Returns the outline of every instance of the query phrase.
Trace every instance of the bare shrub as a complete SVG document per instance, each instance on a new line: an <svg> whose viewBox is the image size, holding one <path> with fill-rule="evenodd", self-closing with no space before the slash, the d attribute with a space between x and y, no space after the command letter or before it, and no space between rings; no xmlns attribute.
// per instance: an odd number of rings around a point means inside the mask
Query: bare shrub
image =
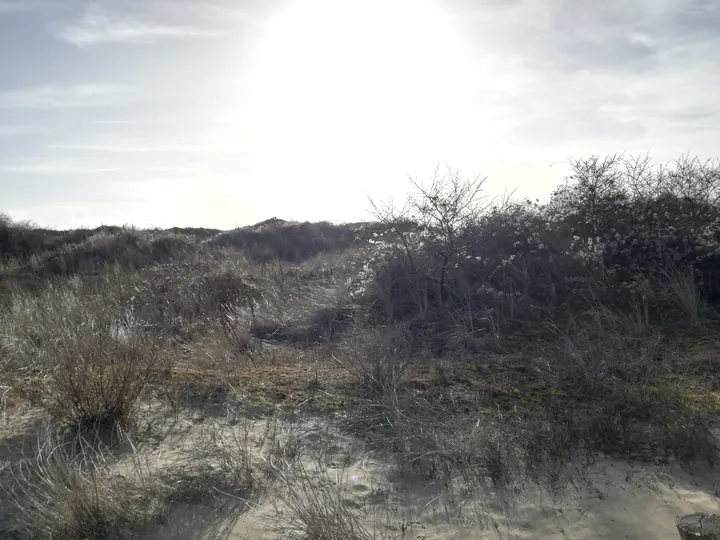
<svg viewBox="0 0 720 540"><path fill-rule="evenodd" d="M409 315L427 314L443 307L457 298L457 293L451 285L449 274L476 247L472 233L486 205L482 193L484 179L479 177L468 179L462 177L457 171L449 170L444 176L437 173L426 183L412 181L416 193L411 194L403 207L383 206L373 203L375 215L387 230L386 238L379 238L379 251L372 257L386 262L388 272L377 274L375 292L377 296L374 307L382 309L378 314L391 320L404 319Z"/></svg>
<svg viewBox="0 0 720 540"><path fill-rule="evenodd" d="M103 327L79 327L62 337L52 354L56 366L52 378L47 385L47 392L54 402L53 410L57 416L82 427L103 425L112 426L117 423L129 425L135 403L140 396L159 356L158 346L142 334L138 321L126 320Z"/></svg>
<svg viewBox="0 0 720 540"><path fill-rule="evenodd" d="M720 184L720 167L717 161L704 162L684 156L668 166L654 166L647 157L631 158L617 155L601 160L597 157L573 161L573 173L565 186L556 192L550 205L551 216L575 241L572 248L595 253L613 273L616 284L626 282L639 273L655 281L676 268L684 271L691 267L696 269L699 280L707 283L705 292L709 295L713 287L709 283L717 268L717 226L720 219L718 192Z"/></svg>
<svg viewBox="0 0 720 540"><path fill-rule="evenodd" d="M403 209L384 209L380 215L392 233L379 238L369 257L367 270L356 288L358 301L369 304L379 323L404 320L426 335L436 353L448 353L463 347L476 348L494 339L515 333L538 334L543 330L542 322L566 315L578 306L579 291L589 297L601 265L569 253L568 242L547 218L542 207L529 202L500 201L491 207L481 196L482 181L478 179L463 179L454 173L436 179ZM409 230L404 226L408 221L416 224Z"/></svg>
<svg viewBox="0 0 720 540"><path fill-rule="evenodd" d="M48 399L47 404L53 414L67 422L84 429L102 426L129 425L135 404L160 357L160 344L147 333L142 322L116 304L111 293L101 296L85 295L78 281L68 285L50 289L41 297L32 297L20 294L14 296L10 315L3 326L2 343L9 354L16 371L32 370L43 375L41 385Z"/></svg>

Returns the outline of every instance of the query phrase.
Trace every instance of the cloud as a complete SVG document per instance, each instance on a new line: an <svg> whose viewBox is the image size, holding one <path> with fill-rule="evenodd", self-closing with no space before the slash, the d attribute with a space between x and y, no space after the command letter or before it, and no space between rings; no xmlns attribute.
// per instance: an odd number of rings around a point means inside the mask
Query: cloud
<svg viewBox="0 0 720 540"><path fill-rule="evenodd" d="M479 4L463 0L445 0L456 12L456 24L475 53L477 73L475 94L485 125L490 126L499 147L543 148L547 153L602 152L609 148L620 150L641 146L649 151L687 151L687 145L694 145L694 151L702 152L711 146L710 131L716 129L720 109L715 90L720 84L720 4L715 0L640 0L630 3L620 0L522 0L503 2L484 0Z"/></svg>
<svg viewBox="0 0 720 540"><path fill-rule="evenodd" d="M152 5L154 14L158 17L178 19L188 21L204 21L215 26L233 25L240 23L245 26L262 27L269 17L280 7L282 0L245 0L241 3L234 0L206 0L201 2L196 0L155 0Z"/></svg>
<svg viewBox="0 0 720 540"><path fill-rule="evenodd" d="M0 1L0 13L11 13L22 12L32 10L32 7L29 7L28 3L20 1Z"/></svg>
<svg viewBox="0 0 720 540"><path fill-rule="evenodd" d="M710 49L715 49L720 40L720 4L714 0L639 0L629 3L623 0L532 0L482 3L480 8L470 7L459 0L446 0L457 12L457 18L473 36L475 43L520 59L528 69L557 71L567 73L583 70L639 73L662 67L669 55L680 52L697 52L697 47L715 44ZM717 50L705 52L712 56ZM715 54L716 61L720 62L720 55Z"/></svg>
<svg viewBox="0 0 720 540"><path fill-rule="evenodd" d="M717 40L720 33L720 7L715 0L689 0L686 4L682 4L682 9L677 10L672 19L672 28L674 28L674 36L693 36L697 39L705 39L709 38Z"/></svg>
<svg viewBox="0 0 720 540"><path fill-rule="evenodd" d="M140 199L150 203L159 199L191 202L212 201L238 196L247 191L231 177L226 175L206 175L201 183L196 176L187 177L182 175L165 176L161 175L154 175L143 179L108 182L105 188L108 193L133 199Z"/></svg>
<svg viewBox="0 0 720 540"><path fill-rule="evenodd" d="M62 162L38 162L36 163L30 163L0 166L0 172L14 174L47 175L79 175L92 174L112 173L124 171L121 167L91 166Z"/></svg>
<svg viewBox="0 0 720 540"><path fill-rule="evenodd" d="M137 142L132 142L124 143L120 142L118 143L97 144L89 143L85 144L63 143L56 143L48 147L54 150L65 150L85 152L130 153L221 153L234 151L232 148L223 147L219 145L199 144L159 144L151 142L144 144Z"/></svg>
<svg viewBox="0 0 720 540"><path fill-rule="evenodd" d="M0 0L0 14L4 14L23 13L40 10L56 9L61 7L59 3L46 1L20 0Z"/></svg>
<svg viewBox="0 0 720 540"><path fill-rule="evenodd" d="M75 176L93 187L114 184L114 192L94 196L80 189L76 199L92 207L91 219L104 215L93 202L141 200L114 210L119 219L141 219L146 208L153 208L158 193L171 193L177 205L167 212L167 221L191 218L207 222L239 214L235 208L222 215L217 206L231 200L248 200L246 212L308 212L301 217L313 219L325 212L355 212L362 197L318 200L316 193L329 193L339 167L360 162L351 178L370 177L367 191L374 197L401 193L405 172L422 176L435 165L435 154L470 173L486 173L501 193L507 185L541 196L563 175L548 164L592 153L649 151L659 162L687 152L713 153L720 133L720 102L716 97L720 81L720 2L716 0L491 0L433 0L447 7L449 31L462 53L462 78L442 80L472 97L460 102L455 115L463 118L456 145L454 132L432 129L446 102L421 104L411 118L426 132L451 134L428 139L427 152L413 143L384 144L396 135L416 132L393 124L393 117L358 114L356 104L335 100L352 121L337 116L323 121L331 128L319 136L328 146L297 139L306 135L316 114L299 96L326 91L305 69L302 81L279 88L275 102L294 115L288 131L276 133L253 105L256 66L265 66L263 55L266 34L257 29L288 6L287 0L91 0L50 0L62 5L54 11L17 17L24 23L39 19L40 28L71 47L50 39L38 43L32 31L17 33L18 44L36 51L29 63L9 63L7 81L22 79L27 69L40 76L59 61L78 76L113 68L138 90L108 84L52 85L58 79L39 79L46 87L0 89L0 109L26 109L19 111L0 110L0 134L19 138L0 138L10 149L0 166L1 178L38 200L52 200L46 189L29 190L29 184L63 185ZM41 0L0 0L0 14L34 10ZM143 48L140 65L132 56L136 49L99 48L100 44L160 43L164 46ZM358 121L371 135L363 146L342 143ZM205 203L208 215L198 216L196 188L204 190L212 176L219 177ZM380 98L397 95L390 79L368 81L367 85ZM353 61L363 66L361 46L346 66L333 66L336 77L356 75ZM228 36L238 47L196 47L189 56L184 45L218 45L212 36ZM272 191L284 194L271 210L264 202ZM372 2L379 18L393 0ZM23 124L33 127L43 137L22 137ZM310 187L307 199L285 179ZM298 0L299 7L334 3ZM230 197L226 186L235 186L242 196ZM59 53L32 48L54 44ZM48 116L45 109L75 108ZM74 80L112 82L97 77ZM370 26L363 47L373 39ZM294 46L288 39L284 45L291 53Z"/></svg>
<svg viewBox="0 0 720 540"><path fill-rule="evenodd" d="M50 34L57 39L79 47L115 43L145 44L167 39L177 39L220 36L221 32L217 29L188 25L182 25L170 24L146 20L138 15L121 15L109 14L104 6L100 4L89 4L79 22L67 23L54 22L49 25Z"/></svg>
<svg viewBox="0 0 720 540"><path fill-rule="evenodd" d="M45 176L74 176L139 172L162 173L174 173L183 172L183 169L176 167L160 167L117 165L102 165L85 162L59 161L44 160L40 159L14 164L0 165L0 173Z"/></svg>
<svg viewBox="0 0 720 540"><path fill-rule="evenodd" d="M23 135L34 133L37 131L37 127L26 125L0 125L0 137L7 137Z"/></svg>
<svg viewBox="0 0 720 540"><path fill-rule="evenodd" d="M133 87L111 84L94 83L92 84L64 85L50 85L24 89L0 92L0 109L52 109L103 106L115 104L133 92Z"/></svg>

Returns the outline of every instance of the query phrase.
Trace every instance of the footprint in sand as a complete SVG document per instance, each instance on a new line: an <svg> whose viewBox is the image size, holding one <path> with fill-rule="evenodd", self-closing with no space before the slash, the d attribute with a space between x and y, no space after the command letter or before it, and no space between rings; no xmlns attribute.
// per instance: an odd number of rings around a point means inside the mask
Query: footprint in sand
<svg viewBox="0 0 720 540"><path fill-rule="evenodd" d="M342 448L336 445L329 447L325 452L327 456L333 456L339 453L342 449Z"/></svg>

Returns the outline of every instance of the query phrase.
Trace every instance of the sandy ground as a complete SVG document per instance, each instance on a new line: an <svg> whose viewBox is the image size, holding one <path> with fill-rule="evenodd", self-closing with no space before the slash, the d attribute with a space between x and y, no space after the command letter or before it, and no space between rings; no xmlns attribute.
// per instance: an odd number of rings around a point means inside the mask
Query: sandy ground
<svg viewBox="0 0 720 540"><path fill-rule="evenodd" d="M428 540L443 539L650 539L678 539L675 523L677 516L700 511L719 512L720 473L706 467L684 468L675 465L657 466L600 458L590 466L581 487L569 487L554 495L544 490L481 486L451 487L404 473L400 474L389 456L371 452L363 443L330 427L327 422L305 420L291 428L283 427L280 432L302 442L306 451L293 467L275 463L275 484L245 504L221 495L205 501L176 508L161 529L153 532L147 539L220 539L238 540L290 538L290 512L283 498L290 486L309 485L311 490L327 494L329 499L355 513L372 538ZM260 441L266 437L268 424L265 420L234 423L224 419L181 417L172 427L143 441L139 450L151 465L164 468L212 431L227 433L250 429L250 447L258 464L267 468L272 459ZM19 430L19 423L4 422L1 458L7 462L33 442L32 421Z"/></svg>
<svg viewBox="0 0 720 540"><path fill-rule="evenodd" d="M430 540L509 539L677 539L676 518L688 512L720 512L720 472L707 467L685 468L676 465L658 466L599 457L589 468L579 487L569 487L555 494L536 488L512 489L487 486L461 491L436 482L399 473L388 457L370 452L360 442L320 424L305 422L293 435L302 438L315 457L301 459L302 475L294 467L282 473L289 485L310 482L312 490L325 489L331 499L353 510L373 538ZM189 506L178 510L169 522L183 525L166 530L168 539L223 538L238 540L288 537L281 527L289 514L281 496L286 489L281 482L276 492L267 493L243 512L231 519L223 518L222 504L215 508ZM172 444L166 439L156 450L160 455Z"/></svg>

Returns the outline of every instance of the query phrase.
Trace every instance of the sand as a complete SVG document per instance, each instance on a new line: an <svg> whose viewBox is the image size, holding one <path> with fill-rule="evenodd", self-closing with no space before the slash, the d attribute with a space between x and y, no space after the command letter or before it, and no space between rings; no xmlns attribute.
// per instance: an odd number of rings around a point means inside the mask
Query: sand
<svg viewBox="0 0 720 540"><path fill-rule="evenodd" d="M313 449L314 457L300 459L301 474L295 466L281 472L285 483L296 486L310 482L314 491L324 489L328 497L353 510L372 538L432 540L509 539L677 539L676 517L693 512L720 512L720 473L707 466L684 467L674 464L660 466L599 457L587 469L581 480L555 492L534 487L475 486L469 490L454 489L441 483L398 471L390 456L371 452L356 440L319 423L308 422L293 434L303 439ZM211 509L206 506L191 505L176 511L170 522L183 525L164 530L167 539L222 538L238 540L287 538L292 535L282 527L288 523L289 512L282 498L288 487L280 480L276 490L271 490L230 518L224 515L223 502ZM159 453L169 442L165 441L158 448Z"/></svg>
<svg viewBox="0 0 720 540"><path fill-rule="evenodd" d="M599 456L577 483L555 491L525 486L464 486L428 480L399 469L391 455L372 451L362 442L340 431L327 420L306 420L290 425L273 424L278 440L290 438L304 443L303 455L292 466L274 458L268 450L268 427L272 424L265 420L242 420L181 416L175 423L166 417L152 433L136 446L146 463L159 470L170 467L211 432L244 435L265 487L245 503L222 493L174 508L165 523L145 538L152 539L218 539L239 540L292 538L292 514L286 501L290 488L300 492L303 485L354 514L369 534L368 538L429 540L510 539L679 539L674 520L681 515L697 512L720 513L720 472L706 466L682 467L676 464L652 465ZM32 422L23 426L16 418L14 423L5 422L0 433L3 460L8 464L22 449L33 445Z"/></svg>

